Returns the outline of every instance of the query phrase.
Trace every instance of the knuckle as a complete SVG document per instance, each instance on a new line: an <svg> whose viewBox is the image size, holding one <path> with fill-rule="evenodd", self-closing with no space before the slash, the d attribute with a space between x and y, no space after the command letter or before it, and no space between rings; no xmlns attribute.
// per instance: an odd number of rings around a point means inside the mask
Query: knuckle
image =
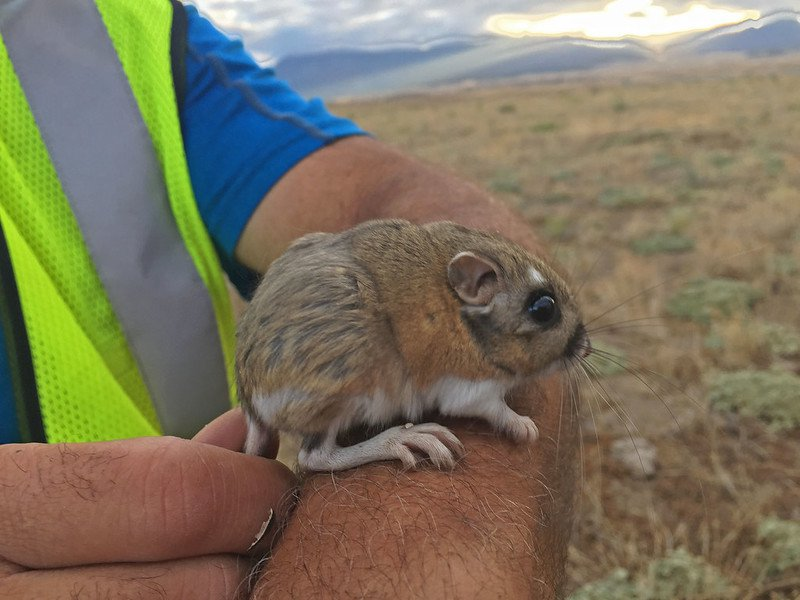
<svg viewBox="0 0 800 600"><path fill-rule="evenodd" d="M27 587L22 584L18 578L10 577L0 580L0 598L7 600L21 600L29 597Z"/></svg>
<svg viewBox="0 0 800 600"><path fill-rule="evenodd" d="M145 516L154 527L148 529L169 531L172 538L161 541L175 550L186 552L186 548L201 549L208 546L219 527L226 489L220 485L220 464L207 460L202 451L187 441L174 438L165 438L157 450L151 453L143 466L147 470L144 476L145 504L148 512Z"/></svg>
<svg viewBox="0 0 800 600"><path fill-rule="evenodd" d="M228 556L211 556L200 559L191 559L183 563L171 573L170 593L169 598L175 600L232 600L246 597L248 582L245 576L244 564L238 559Z"/></svg>
<svg viewBox="0 0 800 600"><path fill-rule="evenodd" d="M199 597L209 600L217 600L221 598L233 600L246 597L249 585L245 570L248 566L243 560L232 557L218 557L207 562L204 577L208 582L203 589L204 595ZM198 599L198 594L194 594L186 598Z"/></svg>

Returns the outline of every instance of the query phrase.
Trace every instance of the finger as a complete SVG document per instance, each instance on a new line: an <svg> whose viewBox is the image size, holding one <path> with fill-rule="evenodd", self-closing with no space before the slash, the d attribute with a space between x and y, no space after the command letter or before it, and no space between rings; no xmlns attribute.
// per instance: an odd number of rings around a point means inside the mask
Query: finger
<svg viewBox="0 0 800 600"><path fill-rule="evenodd" d="M11 562L0 559L0 580L13 574L27 570L22 567Z"/></svg>
<svg viewBox="0 0 800 600"><path fill-rule="evenodd" d="M247 552L272 510L276 513L266 539L278 530L289 509L288 504L295 481L291 472L278 462L176 438L143 438L113 442L51 445L29 444L0 446L0 557L25 567L48 568L97 563L154 561L213 554Z"/></svg>
<svg viewBox="0 0 800 600"><path fill-rule="evenodd" d="M237 407L225 413L207 425L197 434L192 440L222 447L236 451L242 451L247 433L247 428L241 408ZM260 455L269 458L275 458L277 454L279 445L278 431L270 430L268 439L262 448Z"/></svg>
<svg viewBox="0 0 800 600"><path fill-rule="evenodd" d="M224 413L205 426L194 436L193 440L204 443L221 447L235 451L241 451L244 445L246 433L246 427L243 414L241 408L237 407Z"/></svg>
<svg viewBox="0 0 800 600"><path fill-rule="evenodd" d="M103 598L134 598L142 600L231 600L247 598L248 585L247 578L252 566L246 559L230 556L213 556L150 564L105 565L38 571L25 571L0 580L0 598L7 600L53 600L63 598L99 599Z"/></svg>

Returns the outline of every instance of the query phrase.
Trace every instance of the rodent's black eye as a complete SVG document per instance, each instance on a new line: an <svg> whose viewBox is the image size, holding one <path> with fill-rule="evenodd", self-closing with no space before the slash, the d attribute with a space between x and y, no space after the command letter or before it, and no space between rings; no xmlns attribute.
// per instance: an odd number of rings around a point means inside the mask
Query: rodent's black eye
<svg viewBox="0 0 800 600"><path fill-rule="evenodd" d="M552 294L546 291L534 293L530 298L526 309L533 321L542 326L552 325L560 317L558 306Z"/></svg>

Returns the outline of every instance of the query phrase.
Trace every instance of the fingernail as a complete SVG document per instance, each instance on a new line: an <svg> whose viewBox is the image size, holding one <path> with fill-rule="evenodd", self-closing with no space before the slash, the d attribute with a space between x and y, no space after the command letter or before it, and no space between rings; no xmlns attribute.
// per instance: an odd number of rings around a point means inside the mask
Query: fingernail
<svg viewBox="0 0 800 600"><path fill-rule="evenodd" d="M269 514L267 520L263 522L259 530L256 534L254 540L248 548L247 551L252 550L264 537L269 527L273 520L274 514L274 510L270 508Z"/></svg>

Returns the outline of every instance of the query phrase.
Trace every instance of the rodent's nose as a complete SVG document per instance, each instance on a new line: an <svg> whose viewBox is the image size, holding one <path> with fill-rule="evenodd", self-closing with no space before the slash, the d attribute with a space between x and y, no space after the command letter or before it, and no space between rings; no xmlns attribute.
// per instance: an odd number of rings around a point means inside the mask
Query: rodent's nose
<svg viewBox="0 0 800 600"><path fill-rule="evenodd" d="M585 333L583 337L577 348L578 354L580 358L584 358L588 357L591 353L593 349L591 342L588 336Z"/></svg>

